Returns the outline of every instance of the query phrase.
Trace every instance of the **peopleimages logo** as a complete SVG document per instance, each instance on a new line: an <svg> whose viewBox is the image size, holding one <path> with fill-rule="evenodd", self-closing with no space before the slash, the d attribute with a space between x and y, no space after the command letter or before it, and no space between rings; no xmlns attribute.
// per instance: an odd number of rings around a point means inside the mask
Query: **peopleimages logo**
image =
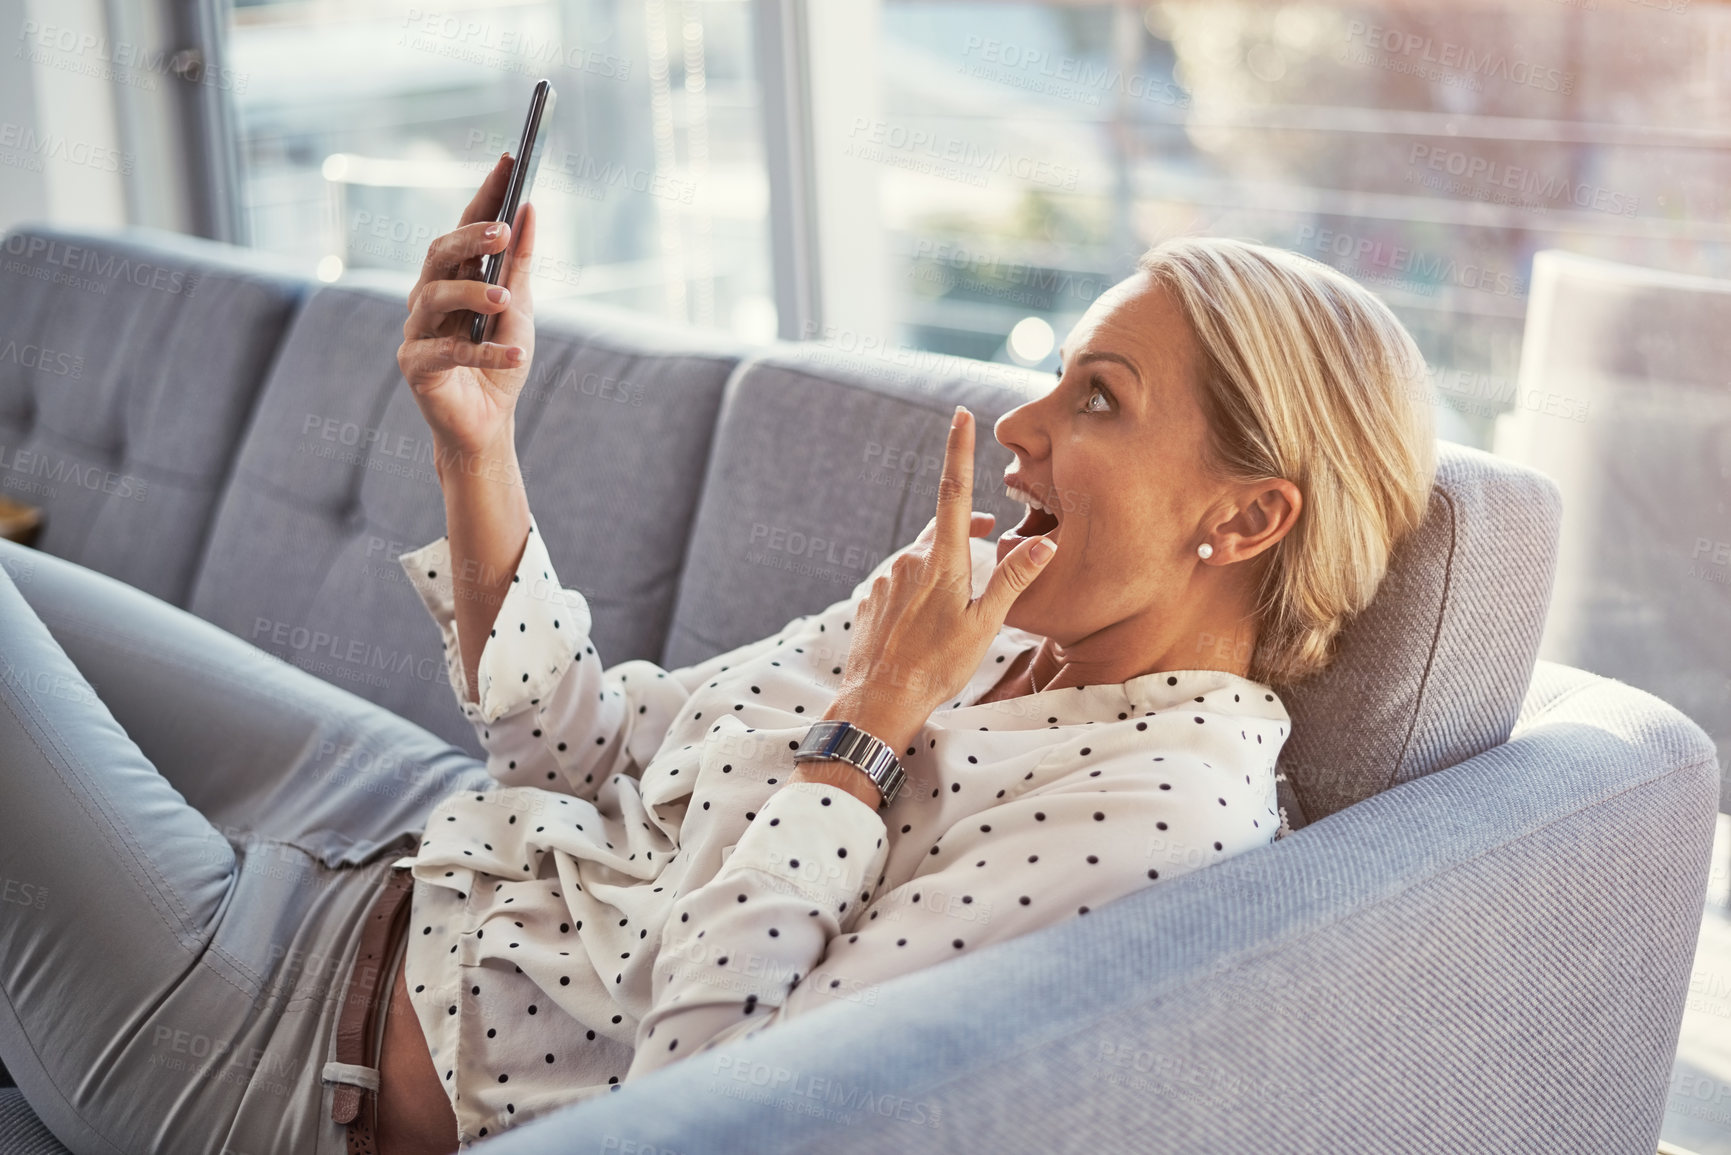
<svg viewBox="0 0 1731 1155"><path fill-rule="evenodd" d="M424 261L430 242L449 226L442 223L438 226L356 210L352 216L347 245L350 255L361 255L390 264L418 268ZM530 271L538 279L577 284L582 271L576 264L556 256L549 250L538 250L530 262Z"/></svg>
<svg viewBox="0 0 1731 1155"><path fill-rule="evenodd" d="M465 18L456 14L409 7L397 43L403 46L463 61L527 75L543 72L551 65L622 82L630 80L632 61L524 29Z"/></svg>
<svg viewBox="0 0 1731 1155"><path fill-rule="evenodd" d="M389 649L365 640L256 616L250 639L257 646L266 637L274 647L293 651L291 663L311 672L383 688L389 684L384 675L406 673L423 682L434 682L442 679L446 672L443 661L409 652Z"/></svg>
<svg viewBox="0 0 1731 1155"><path fill-rule="evenodd" d="M47 273L72 280L89 277L81 286L105 293L108 282L123 281L142 287L190 297L196 286L198 277L183 270L165 268L146 261L139 261L111 252L102 252L89 247L26 234L15 234L6 238L4 253L32 263L35 269L10 261L5 270L32 276Z"/></svg>
<svg viewBox="0 0 1731 1155"><path fill-rule="evenodd" d="M537 188L550 187L589 199L604 199L610 190L621 189L687 204L693 203L697 189L695 181L640 167L633 168L588 152L565 150L547 150L537 170ZM465 149L472 154L478 149L494 159L475 163L481 177L490 169L500 152L515 149L517 141L515 135L473 129L467 133Z"/></svg>
<svg viewBox="0 0 1731 1155"><path fill-rule="evenodd" d="M991 252L970 249L952 243L921 239L914 246L911 278L922 280L947 282L945 287L952 287L965 279L970 293L982 293L1038 307L1065 295L1084 304L1091 303L1112 283L1102 275L1076 274L1050 267L1005 259Z"/></svg>
<svg viewBox="0 0 1731 1155"><path fill-rule="evenodd" d="M1055 96L1090 105L1100 105L1102 92L1180 108L1189 108L1191 98L1177 83L1083 58L970 34L965 40L962 54L965 59L958 72L1033 92Z"/></svg>
<svg viewBox="0 0 1731 1155"><path fill-rule="evenodd" d="M1637 214L1640 197L1600 186L1542 173L1528 166L1515 165L1464 151L1414 142L1409 151L1407 183L1420 183L1435 190L1457 195L1476 186L1516 194L1506 201L1543 211L1550 202L1561 201L1578 208L1631 217ZM1432 179L1429 172L1416 171L1422 168L1455 180Z"/></svg>
<svg viewBox="0 0 1731 1155"><path fill-rule="evenodd" d="M157 76L172 76L179 80L241 94L247 89L249 75L227 68L205 68L198 60L167 49L147 50L130 42L116 41L71 27L26 20L21 23L18 39L22 42L13 55L37 65L87 75L153 92Z"/></svg>
<svg viewBox="0 0 1731 1155"><path fill-rule="evenodd" d="M1296 247L1343 258L1344 270L1360 280L1390 282L1423 293L1433 293L1438 285L1508 296L1524 296L1528 287L1526 279L1507 272L1493 270L1472 262L1459 262L1455 258L1348 233L1304 224L1299 230Z"/></svg>
<svg viewBox="0 0 1731 1155"><path fill-rule="evenodd" d="M116 149L69 138L62 134L40 134L32 126L6 121L0 123L0 148L14 152L22 159L30 161L29 165L14 165L10 167L28 167L34 171L41 171L42 160L57 160L110 173L131 174L134 168L134 156Z"/></svg>
<svg viewBox="0 0 1731 1155"><path fill-rule="evenodd" d="M1572 94L1576 83L1575 75L1553 67L1542 67L1519 57L1512 58L1507 54L1496 50L1482 51L1472 46L1354 20L1349 23L1347 33L1347 63L1378 64L1373 54L1380 52L1387 59L1381 64L1397 61L1412 67L1390 69L1397 71L1410 71L1430 79L1447 79L1435 72L1444 69L1479 81L1495 79L1544 91ZM1363 55L1356 58L1349 55L1355 48Z"/></svg>
<svg viewBox="0 0 1731 1155"><path fill-rule="evenodd" d="M1075 191L1080 168L1021 153L1013 153L935 131L859 116L853 119L844 155L874 161L985 188L994 175L1007 175L1029 183Z"/></svg>
<svg viewBox="0 0 1731 1155"><path fill-rule="evenodd" d="M21 344L8 340L4 345L0 345L0 363L12 363L47 374L77 378L82 375L84 360L82 356L35 344Z"/></svg>
<svg viewBox="0 0 1731 1155"><path fill-rule="evenodd" d="M86 464L50 450L11 447L0 442L0 485L38 494L51 499L56 491L46 486L17 483L18 479L39 478L46 482L68 484L110 496L143 501L150 487L147 481L129 474L121 474L94 464Z"/></svg>

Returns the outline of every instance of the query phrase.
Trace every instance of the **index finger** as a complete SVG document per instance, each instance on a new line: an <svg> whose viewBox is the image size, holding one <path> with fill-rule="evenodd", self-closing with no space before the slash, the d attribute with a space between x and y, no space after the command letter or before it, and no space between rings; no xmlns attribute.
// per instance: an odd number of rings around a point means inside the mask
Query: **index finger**
<svg viewBox="0 0 1731 1155"><path fill-rule="evenodd" d="M942 474L939 482L934 552L936 557L965 565L971 565L967 542L972 518L972 486L974 439L974 427L971 413L963 405L958 405L949 431Z"/></svg>
<svg viewBox="0 0 1731 1155"><path fill-rule="evenodd" d="M434 280L455 278L461 269L463 261L473 254L453 251L473 242L479 243L478 229L465 236L464 230L478 223L495 219L502 203L511 168L505 161L509 154L504 154L495 164L462 214L457 229L431 243L424 259L420 278L410 294L411 306L425 284Z"/></svg>

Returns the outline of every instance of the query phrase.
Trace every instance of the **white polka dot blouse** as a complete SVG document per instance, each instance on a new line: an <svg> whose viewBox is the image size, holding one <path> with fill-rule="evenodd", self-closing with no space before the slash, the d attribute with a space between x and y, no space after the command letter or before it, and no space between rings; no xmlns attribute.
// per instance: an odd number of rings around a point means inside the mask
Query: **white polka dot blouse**
<svg viewBox="0 0 1731 1155"><path fill-rule="evenodd" d="M909 779L894 805L875 810L832 785L790 782L794 749L840 687L855 609L893 553L846 598L761 640L679 670L636 659L605 668L590 639L591 612L580 592L562 588L535 525L478 664L478 704L470 702L456 632L447 538L398 558L443 635L450 685L481 740L496 787L446 798L433 811L417 853L398 860L415 875L404 979L466 1144L836 999L875 1006L886 981L1087 912L1135 890L1268 843L1286 832L1276 798L1275 763L1291 722L1269 686L1218 670L1171 671L975 705L1037 635L1005 626L962 693L935 711L902 759ZM994 543L972 538L976 596L995 565Z"/></svg>

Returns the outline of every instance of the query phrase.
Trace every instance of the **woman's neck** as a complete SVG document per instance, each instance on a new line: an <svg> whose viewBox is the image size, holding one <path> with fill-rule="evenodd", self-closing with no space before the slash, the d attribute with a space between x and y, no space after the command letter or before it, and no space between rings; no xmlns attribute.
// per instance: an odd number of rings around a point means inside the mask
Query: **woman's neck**
<svg viewBox="0 0 1731 1155"><path fill-rule="evenodd" d="M1032 649L1019 677L1020 693L1034 693L1080 685L1119 684L1135 677L1177 669L1216 669L1242 677L1248 677L1248 656L1254 649L1254 639L1219 648L1219 653L1206 649L1199 651L1194 661L1184 662L1165 660L1151 663L1123 676L1099 676L1082 663L1064 660L1052 639L1043 636Z"/></svg>

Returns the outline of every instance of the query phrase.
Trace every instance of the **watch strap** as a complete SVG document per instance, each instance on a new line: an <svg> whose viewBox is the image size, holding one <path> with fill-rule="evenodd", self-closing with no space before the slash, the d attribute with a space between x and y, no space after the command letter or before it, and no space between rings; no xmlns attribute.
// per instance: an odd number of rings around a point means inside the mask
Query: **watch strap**
<svg viewBox="0 0 1731 1155"><path fill-rule="evenodd" d="M906 773L895 753L883 742L875 736L845 720L824 720L813 724L795 751L795 761L818 759L835 759L848 762L863 771L879 789L883 807L891 804L905 783Z"/></svg>

